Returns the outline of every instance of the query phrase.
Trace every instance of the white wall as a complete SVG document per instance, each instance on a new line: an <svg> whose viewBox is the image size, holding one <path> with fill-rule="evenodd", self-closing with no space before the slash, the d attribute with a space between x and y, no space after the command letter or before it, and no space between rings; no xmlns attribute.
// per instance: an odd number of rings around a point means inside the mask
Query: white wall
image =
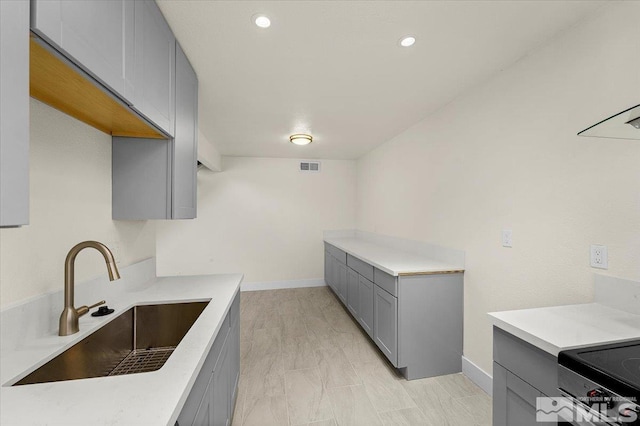
<svg viewBox="0 0 640 426"><path fill-rule="evenodd" d="M593 298L593 271L589 266L589 244L606 244L609 249L609 274L640 280L640 141L582 138L575 133L598 121L640 102L640 2L628 2L605 7L594 17L558 36L554 41L526 57L485 84L422 121L358 161L358 191L357 224L360 229L426 241L466 250L464 353L469 359L490 373L492 357L491 327L486 312L531 307L588 302ZM513 229L514 248L501 248L501 229Z"/></svg>
<svg viewBox="0 0 640 426"><path fill-rule="evenodd" d="M64 260L69 249L78 242L88 239L101 241L111 248L119 265L127 265L154 255L155 247L154 223L111 221L111 137L31 98L30 105L31 120L30 127L30 225L20 228L0 230L0 297L2 307L23 299L50 291L63 289L64 277ZM76 259L76 283L107 272L102 255L93 250L86 250ZM96 300L77 301L87 303L99 300L100 295L96 295Z"/></svg>
<svg viewBox="0 0 640 426"><path fill-rule="evenodd" d="M302 173L298 171L299 159L223 157L223 171L217 174L204 169L198 172L198 219L186 221L158 222L157 227L157 255L159 275L241 272L245 274L245 282L260 282L323 278L323 254L322 231L328 229L352 228L355 220L355 161L323 160L320 173Z"/></svg>

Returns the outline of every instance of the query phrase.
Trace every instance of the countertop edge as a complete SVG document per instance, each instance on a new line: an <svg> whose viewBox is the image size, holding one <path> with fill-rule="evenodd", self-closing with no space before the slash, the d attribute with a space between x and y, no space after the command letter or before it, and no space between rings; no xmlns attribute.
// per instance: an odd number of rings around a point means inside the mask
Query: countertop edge
<svg viewBox="0 0 640 426"><path fill-rule="evenodd" d="M359 259L395 277L419 275L432 275L441 274L464 273L464 268L454 266L414 269L394 270L381 264L377 261L371 259L346 247L333 239L334 238L323 238L323 242L331 245L345 252L350 255ZM363 243L374 245L374 243L363 241ZM398 249L397 253L402 253ZM392 249L384 248L388 250L394 250ZM429 261L427 258L425 261Z"/></svg>

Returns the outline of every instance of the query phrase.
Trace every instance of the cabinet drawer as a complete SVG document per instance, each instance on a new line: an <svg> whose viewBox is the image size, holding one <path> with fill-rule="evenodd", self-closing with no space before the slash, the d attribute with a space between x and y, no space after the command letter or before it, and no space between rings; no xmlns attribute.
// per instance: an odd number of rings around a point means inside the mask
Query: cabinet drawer
<svg viewBox="0 0 640 426"><path fill-rule="evenodd" d="M373 282L391 294L397 297L397 278L378 269L374 267L374 277Z"/></svg>
<svg viewBox="0 0 640 426"><path fill-rule="evenodd" d="M343 251L327 243L325 243L325 247L329 252L331 256L332 256L340 262L344 264L346 264L347 260L347 254Z"/></svg>
<svg viewBox="0 0 640 426"><path fill-rule="evenodd" d="M348 254L347 257L347 265L353 269L359 274L368 279L368 280L373 282L374 280L373 266L372 266L365 262L353 256Z"/></svg>
<svg viewBox="0 0 640 426"><path fill-rule="evenodd" d="M494 349L493 351L494 361L524 380L548 396L558 396L558 391L557 358L510 334L494 326Z"/></svg>

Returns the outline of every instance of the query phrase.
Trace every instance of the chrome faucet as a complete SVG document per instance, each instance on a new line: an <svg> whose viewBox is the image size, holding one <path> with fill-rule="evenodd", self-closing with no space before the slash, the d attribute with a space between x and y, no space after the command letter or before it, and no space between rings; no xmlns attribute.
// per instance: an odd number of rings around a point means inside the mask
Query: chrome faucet
<svg viewBox="0 0 640 426"><path fill-rule="evenodd" d="M59 336L65 336L73 334L79 331L79 318L90 311L90 309L105 303L104 300L90 306L82 306L76 309L74 306L74 267L75 259L79 252L86 248L93 248L99 251L105 259L110 282L120 278L119 272L113 255L109 249L102 243L95 241L85 241L78 244L71 249L68 254L65 261L65 285L64 308L60 317L59 324Z"/></svg>

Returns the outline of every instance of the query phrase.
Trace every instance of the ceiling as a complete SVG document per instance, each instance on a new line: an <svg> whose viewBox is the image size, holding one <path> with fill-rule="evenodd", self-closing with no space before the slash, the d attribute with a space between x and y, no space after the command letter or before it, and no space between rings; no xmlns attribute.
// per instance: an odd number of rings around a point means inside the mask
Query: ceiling
<svg viewBox="0 0 640 426"><path fill-rule="evenodd" d="M159 5L198 74L200 89L200 130L224 155L270 157L343 159L358 158L516 61L529 51L575 23L604 3L593 1L211 1L159 0ZM296 132L311 133L315 139L311 145L301 147L289 143L288 136ZM273 22L269 29L257 28L250 18L257 13L266 14ZM414 35L418 41L410 48L398 47L399 38L408 34Z"/></svg>

